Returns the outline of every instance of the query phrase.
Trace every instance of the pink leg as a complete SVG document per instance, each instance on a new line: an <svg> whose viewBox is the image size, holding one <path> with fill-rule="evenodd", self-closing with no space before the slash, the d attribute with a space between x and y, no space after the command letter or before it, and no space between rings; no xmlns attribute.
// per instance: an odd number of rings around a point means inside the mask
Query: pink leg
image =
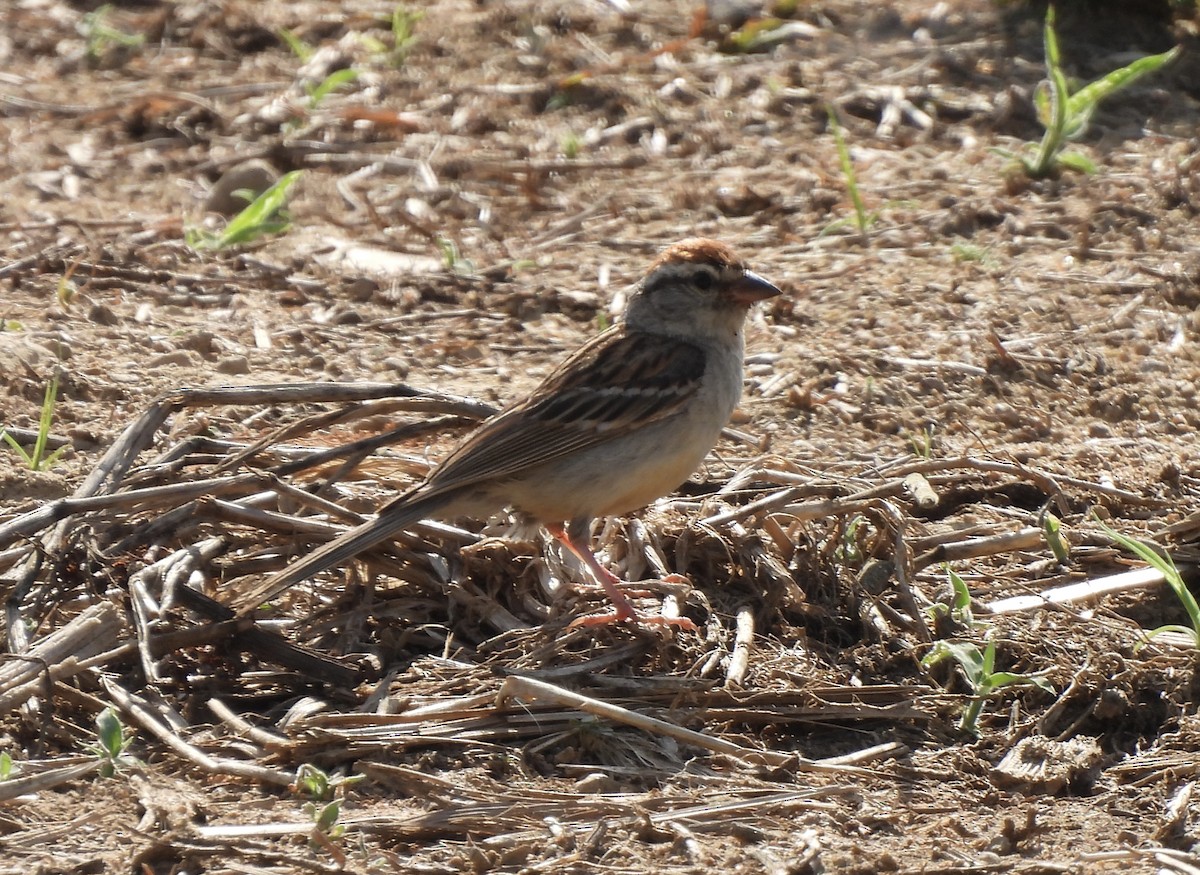
<svg viewBox="0 0 1200 875"><path fill-rule="evenodd" d="M605 625L609 623L628 620L657 625L670 625L691 630L696 628L693 622L686 618L667 618L659 616L645 617L639 615L620 588L621 579L600 564L588 546L567 529L560 525L545 524L546 530L588 567L600 583L616 609L614 613L582 617L572 622L570 627Z"/></svg>

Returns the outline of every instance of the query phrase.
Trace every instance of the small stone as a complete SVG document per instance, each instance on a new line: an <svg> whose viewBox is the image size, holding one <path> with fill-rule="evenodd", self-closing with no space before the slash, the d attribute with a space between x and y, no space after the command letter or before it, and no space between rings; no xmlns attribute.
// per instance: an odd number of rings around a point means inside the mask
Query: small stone
<svg viewBox="0 0 1200 875"><path fill-rule="evenodd" d="M178 349L161 354L150 359L146 364L151 368L155 369L168 366L189 367L195 365L195 358L193 354L186 350Z"/></svg>
<svg viewBox="0 0 1200 875"><path fill-rule="evenodd" d="M223 374L232 375L241 375L248 374L251 370L250 362L246 356L237 355L226 358L217 362L215 366L216 371Z"/></svg>
<svg viewBox="0 0 1200 875"><path fill-rule="evenodd" d="M101 303L96 303L88 310L87 317L91 322L102 325L111 326L118 324L120 318L109 307Z"/></svg>
<svg viewBox="0 0 1200 875"><path fill-rule="evenodd" d="M365 303L370 300L375 293L379 288L379 284L373 280L365 277L360 277L345 283L344 288L345 292L349 300L359 303Z"/></svg>
<svg viewBox="0 0 1200 875"><path fill-rule="evenodd" d="M213 186L205 202L205 211L226 216L234 216L243 210L249 202L265 191L278 180L278 173L265 161L254 159L233 166L226 170ZM244 195L249 193L249 201Z"/></svg>
<svg viewBox="0 0 1200 875"><path fill-rule="evenodd" d="M201 330L184 336L178 343L182 348L194 351L204 356L209 356L215 354L215 337L213 333L205 330Z"/></svg>
<svg viewBox="0 0 1200 875"><path fill-rule="evenodd" d="M576 781L575 786L576 791L582 793L592 793L596 794L616 792L619 788L617 782L609 775L599 772L592 772Z"/></svg>
<svg viewBox="0 0 1200 875"><path fill-rule="evenodd" d="M382 364L385 369L394 373L398 378L402 379L406 378L409 373L411 368L409 362L405 359L394 356L389 356L383 360Z"/></svg>

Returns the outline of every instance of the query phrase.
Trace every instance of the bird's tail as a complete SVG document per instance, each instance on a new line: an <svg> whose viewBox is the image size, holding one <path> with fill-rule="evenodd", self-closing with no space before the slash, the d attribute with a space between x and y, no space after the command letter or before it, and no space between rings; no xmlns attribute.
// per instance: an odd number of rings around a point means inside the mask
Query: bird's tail
<svg viewBox="0 0 1200 875"><path fill-rule="evenodd" d="M244 615L253 611L288 588L327 569L343 564L365 550L392 538L417 521L430 515L448 502L445 493L422 496L405 501L395 501L385 506L377 516L348 531L277 572L237 597L239 615Z"/></svg>

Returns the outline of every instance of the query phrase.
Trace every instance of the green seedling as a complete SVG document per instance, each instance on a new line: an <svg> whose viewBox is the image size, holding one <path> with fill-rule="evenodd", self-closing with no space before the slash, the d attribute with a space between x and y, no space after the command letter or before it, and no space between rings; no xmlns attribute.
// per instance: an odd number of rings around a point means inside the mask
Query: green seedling
<svg viewBox="0 0 1200 875"><path fill-rule="evenodd" d="M1016 154L1002 150L994 150L1019 165L1030 178L1039 179L1055 175L1063 168L1091 174L1096 169L1094 163L1081 153L1064 150L1066 143L1083 135L1099 103L1113 94L1129 86L1142 77L1158 70L1179 55L1179 47L1160 54L1142 57L1125 66L1111 72L1072 93L1061 63L1061 56L1055 28L1055 9L1051 4L1047 9L1044 27L1044 48L1048 78L1040 83L1035 93L1035 103L1039 120L1046 129L1041 142L1038 146L1028 145L1025 150L1034 155Z"/></svg>
<svg viewBox="0 0 1200 875"><path fill-rule="evenodd" d="M193 227L184 231L187 244L197 250L219 250L247 244L264 236L283 233L290 227L290 220L284 208L291 188L301 176L302 171L293 171L284 175L273 185L253 200L243 210L233 217L222 231L215 232Z"/></svg>
<svg viewBox="0 0 1200 875"><path fill-rule="evenodd" d="M855 213L854 222L860 234L865 237L867 231L878 217L878 212L868 213L860 192L850 152L835 110L831 104L826 106L831 131L834 137L838 153L840 167ZM847 224L848 220L843 219L834 222L824 228L818 236L823 236L834 231Z"/></svg>
<svg viewBox="0 0 1200 875"><path fill-rule="evenodd" d="M767 52L781 44L803 38L811 32L811 27L801 22L782 20L778 17L766 17L752 20L726 37L721 46L722 51L735 54ZM777 8L774 12L785 16L791 14L790 10Z"/></svg>
<svg viewBox="0 0 1200 875"><path fill-rule="evenodd" d="M305 63L310 60L315 52L315 48L304 40L288 29L284 28L279 31L280 37L301 63Z"/></svg>
<svg viewBox="0 0 1200 875"><path fill-rule="evenodd" d="M393 39L393 46L391 52L391 61L393 66L398 67L403 65L411 51L418 41L416 34L416 25L425 16L423 11L411 10L403 4L396 6L392 13L391 24Z"/></svg>
<svg viewBox="0 0 1200 875"><path fill-rule="evenodd" d="M942 640L936 641L930 651L921 661L922 668L929 668L949 659L957 663L962 674L972 692L972 696L959 721L959 729L975 736L979 735L978 721L987 697L997 690L1010 686L1035 686L1053 694L1053 687L1041 673L1023 674L995 670L996 642L990 637L982 653L974 643Z"/></svg>
<svg viewBox="0 0 1200 875"><path fill-rule="evenodd" d="M13 763L10 755L7 751L0 753L0 781L7 781L13 774Z"/></svg>
<svg viewBox="0 0 1200 875"><path fill-rule="evenodd" d="M855 514L847 522L841 539L837 546L837 554L841 562L848 567L859 567L866 560L860 544L860 530L865 528L867 521L863 515Z"/></svg>
<svg viewBox="0 0 1200 875"><path fill-rule="evenodd" d="M575 132L569 132L562 137L561 144L561 151L564 157L568 160L575 160L580 153L582 146L582 140Z"/></svg>
<svg viewBox="0 0 1200 875"><path fill-rule="evenodd" d="M1096 521L1106 535L1120 546L1136 555L1161 573L1168 586L1179 600L1188 616L1191 627L1175 624L1169 624L1158 627L1145 633L1148 641L1165 632L1175 632L1191 637L1195 647L1200 650L1200 605L1184 581L1172 558L1155 550L1149 543L1131 538L1116 531L1102 522L1097 516Z"/></svg>
<svg viewBox="0 0 1200 875"><path fill-rule="evenodd" d="M359 40L370 53L395 68L400 68L406 62L411 51L418 41L416 34L416 25L424 16L424 11L412 10L402 4L395 7L390 18L390 27L392 38L390 46L382 40L369 35L360 35Z"/></svg>
<svg viewBox="0 0 1200 875"><path fill-rule="evenodd" d="M723 46L726 51L733 53L751 53L765 51L787 37L778 33L785 23L777 18L763 18L752 20L728 35Z"/></svg>
<svg viewBox="0 0 1200 875"><path fill-rule="evenodd" d="M931 459L933 455L934 445L934 426L927 424L919 435L910 436L909 441L910 446L914 455L919 458L927 461Z"/></svg>
<svg viewBox="0 0 1200 875"><path fill-rule="evenodd" d="M475 267L472 261L463 257L454 241L446 237L438 235L435 242L440 251L444 267L451 273L459 275L468 275L474 273Z"/></svg>
<svg viewBox="0 0 1200 875"><path fill-rule="evenodd" d="M939 602L930 606L927 610L930 619L936 624L939 619L945 616L958 626L970 629L981 629L988 628L988 624L975 620L971 607L971 594L965 580L947 564L945 568L951 588L951 599L949 603Z"/></svg>
<svg viewBox="0 0 1200 875"><path fill-rule="evenodd" d="M314 827L309 837L312 844L336 855L341 854L330 840L341 838L345 832L345 826L339 823L343 799L332 798L347 787L363 779L362 775L332 777L318 767L305 763L298 768L296 779L291 789L310 797L301 808L312 821Z"/></svg>
<svg viewBox="0 0 1200 875"><path fill-rule="evenodd" d="M314 831L328 838L339 838L345 833L345 826L339 823L341 803L338 799L322 805L312 802L304 803L303 810L314 822Z"/></svg>
<svg viewBox="0 0 1200 875"><path fill-rule="evenodd" d="M137 765L139 761L126 753L132 741L132 736L127 736L119 717L111 706L102 712L96 718L97 742L87 748L88 752L96 755L100 762L99 775L106 778L112 777L119 771L126 767Z"/></svg>
<svg viewBox="0 0 1200 875"><path fill-rule="evenodd" d="M307 796L314 801L326 801L332 798L336 791L363 780L364 776L360 775L346 777L342 776L331 776L321 769L305 762L297 769L297 776L292 788L297 792Z"/></svg>
<svg viewBox="0 0 1200 875"><path fill-rule="evenodd" d="M84 15L78 27L79 33L85 38L87 58L97 62L114 49L136 48L144 43L144 35L125 32L109 24L108 19L112 9L112 4L102 4L93 11Z"/></svg>
<svg viewBox="0 0 1200 875"><path fill-rule="evenodd" d="M309 97L309 109L316 109L324 99L335 90L356 80L360 73L353 68L344 68L330 73L322 82L314 86L305 86Z"/></svg>
<svg viewBox="0 0 1200 875"><path fill-rule="evenodd" d="M1067 565L1071 564L1070 546L1063 533L1061 521L1052 513L1046 511L1043 516L1042 523L1043 534L1049 548L1057 561L1061 565Z"/></svg>
<svg viewBox="0 0 1200 875"><path fill-rule="evenodd" d="M22 459L26 467L32 471L44 471L49 469L67 449L66 444L47 454L46 449L51 429L59 385L59 377L55 375L45 389L38 430L32 451L28 451L5 430L0 429L0 437L14 449Z"/></svg>
<svg viewBox="0 0 1200 875"><path fill-rule="evenodd" d="M955 243L950 248L950 252L955 261L963 263L977 263L985 267L995 266L996 259L992 252L991 248L967 243Z"/></svg>

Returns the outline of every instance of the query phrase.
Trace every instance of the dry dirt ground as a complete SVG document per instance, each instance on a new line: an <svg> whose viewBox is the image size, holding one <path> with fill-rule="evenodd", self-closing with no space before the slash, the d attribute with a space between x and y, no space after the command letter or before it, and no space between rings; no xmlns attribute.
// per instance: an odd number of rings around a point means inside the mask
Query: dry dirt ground
<svg viewBox="0 0 1200 875"><path fill-rule="evenodd" d="M737 3L591 2L428 3L391 22L392 2L13 2L0 8L0 421L28 443L48 381L60 375L52 433L69 448L47 471L33 472L0 447L0 562L7 654L0 664L0 870L12 872L1042 872L1200 872L1196 656L1181 632L1146 645L1144 631L1189 619L1163 583L1004 613L994 603L1143 566L1099 526L1162 543L1189 569L1200 534L1200 222L1200 81L1194 8L1147 2L1066 4L1058 21L1068 74L1085 82L1140 55L1184 44L1178 62L1106 103L1078 145L1098 171L1029 182L997 155L1041 136L1030 95L1044 74L1040 5L811 0L746 52ZM609 319L611 304L664 244L695 234L726 240L786 293L752 317L744 405L707 466L665 502L596 532L603 559L631 580L680 571L694 584L675 599L698 631L567 627L600 602L544 538L510 535L505 517L430 528L259 606L251 585L348 519L297 489L328 479L323 498L365 513L426 470L481 409L518 396ZM219 226L220 189L255 184L254 160L300 172L286 233L232 249L196 250L184 235ZM1037 675L1042 685L1007 686L986 697L975 736L957 726L973 689L953 663L922 665L937 641L995 651L997 669ZM128 742L114 777L99 776L95 720L111 708ZM352 471L308 453L399 428L388 444ZM840 115L869 222L858 232L826 106ZM971 611L951 611L947 560L971 590ZM1052 511L1070 552L1057 558L1043 531ZM182 387L266 390L179 394ZM667 603L650 587L645 611Z"/></svg>

